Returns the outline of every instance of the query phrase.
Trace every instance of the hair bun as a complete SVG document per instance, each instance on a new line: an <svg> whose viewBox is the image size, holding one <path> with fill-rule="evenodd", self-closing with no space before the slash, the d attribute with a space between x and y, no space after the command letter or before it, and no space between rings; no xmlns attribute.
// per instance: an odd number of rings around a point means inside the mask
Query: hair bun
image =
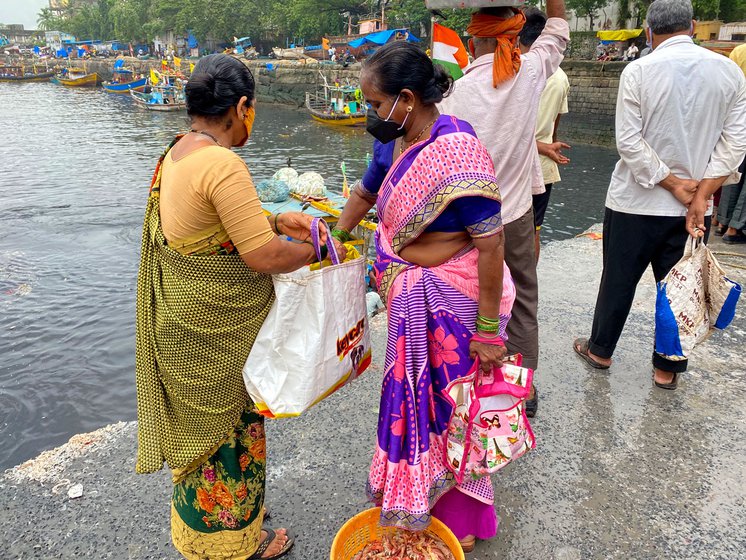
<svg viewBox="0 0 746 560"><path fill-rule="evenodd" d="M255 87L254 79L249 68L236 58L223 54L206 55L198 62L192 75L185 85L187 113L192 117L199 115L209 117L226 115L228 111L236 106L242 97L246 97L248 104L254 99Z"/></svg>
<svg viewBox="0 0 746 560"><path fill-rule="evenodd" d="M433 77L430 85L440 91L442 96L446 96L451 91L454 82L453 78L447 70L441 65L437 63L433 63L434 76Z"/></svg>

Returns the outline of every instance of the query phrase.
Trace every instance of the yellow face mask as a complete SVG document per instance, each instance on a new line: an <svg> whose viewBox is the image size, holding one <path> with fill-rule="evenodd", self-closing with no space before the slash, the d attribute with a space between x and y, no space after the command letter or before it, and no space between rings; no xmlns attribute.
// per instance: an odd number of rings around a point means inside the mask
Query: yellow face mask
<svg viewBox="0 0 746 560"><path fill-rule="evenodd" d="M246 111L242 121L245 127L246 132L246 136L240 143L236 144L236 147L242 147L246 144L248 140L251 135L255 118L255 111L254 107L249 107Z"/></svg>
<svg viewBox="0 0 746 560"><path fill-rule="evenodd" d="M243 143L244 145L248 140L252 133L254 123L256 114L254 107L249 107L244 117L243 121L246 131L247 136Z"/></svg>

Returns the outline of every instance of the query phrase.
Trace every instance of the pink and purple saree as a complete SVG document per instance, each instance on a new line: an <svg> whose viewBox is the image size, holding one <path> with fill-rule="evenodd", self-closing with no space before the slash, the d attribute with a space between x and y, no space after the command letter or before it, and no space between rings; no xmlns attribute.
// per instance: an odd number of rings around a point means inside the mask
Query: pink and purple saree
<svg viewBox="0 0 746 560"><path fill-rule="evenodd" d="M454 202L470 197L471 205L461 205L460 215L465 228L473 238L495 235L502 230L499 209L500 197L490 156L469 124L447 115L441 115L434 125L429 139L408 149L391 167L378 194L379 227L376 233L377 260L376 267L380 293L387 305L389 326L377 437L377 446L368 479L368 494L382 509L381 523L411 530L427 528L434 505L448 492L449 498L442 500L444 515L454 519L443 519L461 539L469 533L485 539L495 535L496 527L491 480L487 477L458 486L444 459L444 435L452 409L442 394L449 382L466 374L472 363L469 354L470 339L474 331L479 299L478 252L471 244L438 267L422 267L402 259L399 252L426 230ZM500 310L502 337L516 293L506 266ZM498 210L490 216L464 217L464 208L476 208L480 198L484 207L488 202ZM461 516L466 520L470 514L475 518L465 527L454 527Z"/></svg>

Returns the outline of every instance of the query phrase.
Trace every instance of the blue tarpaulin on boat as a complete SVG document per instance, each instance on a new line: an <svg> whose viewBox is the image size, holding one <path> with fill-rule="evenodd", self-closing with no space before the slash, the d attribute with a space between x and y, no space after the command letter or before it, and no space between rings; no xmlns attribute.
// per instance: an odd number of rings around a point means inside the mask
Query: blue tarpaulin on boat
<svg viewBox="0 0 746 560"><path fill-rule="evenodd" d="M193 49L198 47L198 42L195 36L190 32L188 35L187 40L188 48Z"/></svg>
<svg viewBox="0 0 746 560"><path fill-rule="evenodd" d="M65 49L60 49L56 52L56 56L59 58L64 58L68 57L68 51Z"/></svg>
<svg viewBox="0 0 746 560"><path fill-rule="evenodd" d="M352 41L349 43L349 47L358 48L368 44L376 45L380 46L386 44L393 37L398 34L404 35L401 37L409 42L421 42L417 37L410 33L408 29L397 29L393 30L389 30L373 33Z"/></svg>

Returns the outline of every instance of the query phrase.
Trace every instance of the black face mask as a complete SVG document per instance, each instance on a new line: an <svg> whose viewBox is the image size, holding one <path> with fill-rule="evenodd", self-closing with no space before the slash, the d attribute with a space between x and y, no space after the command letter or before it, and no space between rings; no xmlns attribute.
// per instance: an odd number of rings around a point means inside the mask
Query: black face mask
<svg viewBox="0 0 746 560"><path fill-rule="evenodd" d="M404 135L406 131L400 124L393 121L387 121L380 118L375 110L371 106L367 113L367 119L366 130L375 138L382 143L386 144Z"/></svg>
<svg viewBox="0 0 746 560"><path fill-rule="evenodd" d="M404 126L406 122L401 124L389 120L399 99L398 95L396 100L387 119L381 119L378 115L377 111L370 107L367 113L367 119L366 130L381 143L386 144L402 136L406 133Z"/></svg>

